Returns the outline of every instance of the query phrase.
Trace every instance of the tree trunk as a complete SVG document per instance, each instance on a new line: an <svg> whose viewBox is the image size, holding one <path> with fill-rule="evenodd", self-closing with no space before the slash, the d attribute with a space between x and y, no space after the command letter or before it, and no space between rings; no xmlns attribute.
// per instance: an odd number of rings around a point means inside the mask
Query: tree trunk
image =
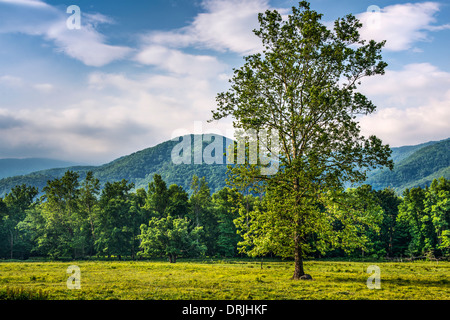
<svg viewBox="0 0 450 320"><path fill-rule="evenodd" d="M305 275L303 267L303 254L299 237L296 233L295 238L295 251L294 255L295 263L294 273L292 277L292 280L299 280L301 276Z"/></svg>
<svg viewBox="0 0 450 320"><path fill-rule="evenodd" d="M389 239L388 252L388 256L391 257L393 256L393 233L392 228L389 233Z"/></svg>
<svg viewBox="0 0 450 320"><path fill-rule="evenodd" d="M303 262L303 254L301 246L301 241L299 232L301 223L300 217L297 217L297 229L294 235L294 250L295 250L294 254L295 266L294 273L292 279L294 280L298 280L304 275ZM299 185L299 181L297 177L294 181L294 188L296 196L296 209L300 208L300 200L298 197ZM294 152L296 152L295 148L294 146ZM294 157L297 155L294 153Z"/></svg>
<svg viewBox="0 0 450 320"><path fill-rule="evenodd" d="M12 231L10 230L9 229L10 233L10 258L13 259L14 243L14 236Z"/></svg>
<svg viewBox="0 0 450 320"><path fill-rule="evenodd" d="M177 256L174 254L169 254L169 263L176 263Z"/></svg>

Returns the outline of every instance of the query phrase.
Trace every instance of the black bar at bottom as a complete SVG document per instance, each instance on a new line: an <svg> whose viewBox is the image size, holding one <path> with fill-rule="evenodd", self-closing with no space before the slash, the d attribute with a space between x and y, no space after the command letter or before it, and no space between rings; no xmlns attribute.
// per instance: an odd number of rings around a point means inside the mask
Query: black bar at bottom
<svg viewBox="0 0 450 320"><path fill-rule="evenodd" d="M415 315L419 311L431 307L436 313L439 309L448 310L449 303L445 300L438 301L408 300L338 300L303 300L299 301L293 300L271 300L267 301L259 300L166 300L162 301L0 301L0 309L3 315L8 315L10 310L13 315L29 315L35 317L39 315L50 315L59 318L67 316L85 318L90 316L91 312L102 315L102 319L116 318L121 316L128 320L132 320L133 317L147 319L280 319L303 319L329 316L334 317L349 316L362 317L372 315L385 317L388 313L390 317L397 314L403 318L409 315Z"/></svg>

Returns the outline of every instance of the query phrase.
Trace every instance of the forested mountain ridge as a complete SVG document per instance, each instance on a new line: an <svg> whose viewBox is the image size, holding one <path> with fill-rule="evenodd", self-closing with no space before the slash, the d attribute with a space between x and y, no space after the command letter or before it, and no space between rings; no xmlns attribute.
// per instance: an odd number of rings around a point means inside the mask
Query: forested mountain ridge
<svg viewBox="0 0 450 320"><path fill-rule="evenodd" d="M398 147L390 148L392 149L392 153L391 157L395 163L399 163L401 161L407 158L417 151L418 151L423 148L442 142L446 140L445 138L444 140L436 141L430 141L428 142L415 145L410 145Z"/></svg>
<svg viewBox="0 0 450 320"><path fill-rule="evenodd" d="M173 149L179 142L178 140L168 140L157 145L122 157L100 166L80 166L43 170L30 173L25 175L8 177L0 180L0 196L4 195L10 191L14 186L24 184L37 187L40 191L45 186L48 180L62 177L67 170L76 171L83 180L88 171L92 171L95 177L99 179L102 185L108 181L119 181L125 178L129 182L134 183L136 188L146 188L156 172L166 181L167 185L176 184L184 188L184 190L189 191L193 175L200 177L205 177L212 192L218 191L225 186L226 172L226 164L210 164L190 164L174 164L171 158L171 153ZM192 154L195 152L194 135L190 135L192 143ZM227 139L223 136L223 151L225 151ZM203 141L202 151L210 142Z"/></svg>
<svg viewBox="0 0 450 320"><path fill-rule="evenodd" d="M67 170L78 171L82 180L88 171L92 171L102 184L108 181L118 181L124 179L135 184L135 188L146 188L156 172L161 176L168 185L175 184L182 186L184 190L189 191L192 178L194 174L200 177L205 177L213 193L226 186L226 164L181 164L177 165L172 162L171 153L178 141L168 140L157 145L119 158L113 161L100 166L81 166L57 168L38 171L18 176L11 176L0 180L0 196L4 195L17 185L25 184L38 187L40 191L49 180L62 177ZM396 164L393 171L386 169L370 171L366 183L372 185L374 189L382 189L386 187L391 187L400 193L406 188L429 185L434 178L444 177L450 180L450 139L439 141L433 141L417 145L392 148L392 158ZM203 141L203 149L210 143ZM226 144L225 137L223 143L224 149ZM192 144L192 153L194 153L194 144ZM191 135L192 141L195 135Z"/></svg>
<svg viewBox="0 0 450 320"><path fill-rule="evenodd" d="M396 148L392 148L393 152L392 157L395 163L394 169L390 171L386 169L377 170L370 173L368 178L365 183L370 184L375 189L381 189L390 187L400 193L405 189L419 186L424 187L430 185L433 180L442 177L450 179L450 139L440 141L427 143L415 146L409 146Z"/></svg>

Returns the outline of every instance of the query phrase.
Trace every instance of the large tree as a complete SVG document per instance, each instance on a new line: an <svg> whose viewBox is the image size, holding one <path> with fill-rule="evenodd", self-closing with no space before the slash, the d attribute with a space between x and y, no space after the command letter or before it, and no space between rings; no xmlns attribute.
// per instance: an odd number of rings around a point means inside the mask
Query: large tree
<svg viewBox="0 0 450 320"><path fill-rule="evenodd" d="M441 177L441 178L433 180L426 192L424 204L424 210L427 216L426 220L431 221L432 229L429 233L434 233L436 237L435 244L435 249L443 255L448 253L450 250L450 180Z"/></svg>
<svg viewBox="0 0 450 320"><path fill-rule="evenodd" d="M138 237L142 240L140 246L143 250L143 253L157 256L166 255L169 259L170 263L175 263L178 257L182 255L186 256L193 255L201 255L206 251L206 247L200 243L199 238L200 234L202 233L203 227L196 227L191 230L189 226L190 222L187 217L181 218L174 218L169 215L166 217L158 218L154 217L150 219L148 225L142 224L141 227L141 235Z"/></svg>
<svg viewBox="0 0 450 320"><path fill-rule="evenodd" d="M106 182L102 190L99 202L101 209L96 226L96 246L99 253L107 254L107 256L116 255L120 260L122 255L129 255L134 256L134 232L133 228L135 224L133 219L137 217L132 215L131 212L136 213L131 210L133 204L131 191L134 187L134 183L129 183L126 179L112 183Z"/></svg>
<svg viewBox="0 0 450 320"><path fill-rule="evenodd" d="M397 219L400 225L406 225L408 231L411 238L407 253L410 255L419 255L423 254L432 255L436 255L446 254L450 248L450 233L449 229L450 223L450 203L449 199L450 189L450 181L442 177L438 180L434 179L430 186L424 189L418 187L407 189L403 192L403 200L399 207L399 212Z"/></svg>
<svg viewBox="0 0 450 320"><path fill-rule="evenodd" d="M35 187L31 187L24 184L13 187L5 197L0 206L0 242L5 248L9 246L9 257L13 260L15 252L20 253L21 257L28 250L25 248L29 246L28 240L24 239L24 235L18 227L19 223L24 220L26 214L26 210L30 209L35 204L34 200L38 193L38 189ZM2 240L2 233L6 235ZM6 243L2 241L6 239Z"/></svg>
<svg viewBox="0 0 450 320"><path fill-rule="evenodd" d="M258 214L278 224L271 229L270 224L264 224L265 229L262 233L251 229L246 235L261 253L276 249L279 254L296 258L293 279L299 279L304 274L303 260L311 235L317 238L328 239L330 228L324 226L335 219L328 219L326 215L346 215L330 205L330 199L347 204L351 199L342 191L345 182L361 182L365 180L367 170L378 167L393 165L390 157L390 148L375 136L362 137L357 116L371 114L376 108L372 102L357 90L362 78L383 73L387 64L381 60L381 52L384 42L366 41L361 39L358 30L363 25L352 15L337 19L331 30L321 23L322 15L310 9L309 3L302 1L285 20L275 9L259 15L260 29L253 31L262 41L262 52L245 57L245 64L234 72L229 90L217 95L218 108L213 111L213 121L231 116L235 128L245 131L278 133L279 137L279 151L272 148L274 144L266 143L266 149L259 149L260 154L279 157L279 170L271 175L263 175L263 163L235 165L231 176L241 181L248 181L257 186L263 186L266 192L266 210ZM346 221L356 220L364 224L364 219L346 217ZM347 227L348 233L355 232L358 228ZM353 210L350 214L359 214Z"/></svg>
<svg viewBox="0 0 450 320"><path fill-rule="evenodd" d="M153 181L149 183L148 188L147 197L145 207L150 213L150 216L160 218L166 216L166 209L169 203L169 195L166 183L159 174L154 174Z"/></svg>
<svg viewBox="0 0 450 320"><path fill-rule="evenodd" d="M99 210L98 205L98 196L100 192L100 183L99 179L95 178L92 171L88 171L84 180L81 184L81 188L79 190L79 205L80 215L84 220L88 222L89 226L89 237L86 237L89 252L91 255L94 251L94 247L96 239L95 234L95 220Z"/></svg>
<svg viewBox="0 0 450 320"><path fill-rule="evenodd" d="M190 197L191 215L190 215L192 223L196 227L202 227L203 230L200 236L200 241L207 246L207 255L213 255L217 250L218 224L212 205L212 201L211 192L204 176L200 178L194 174L191 185L192 193Z"/></svg>
<svg viewBox="0 0 450 320"><path fill-rule="evenodd" d="M84 253L84 236L81 231L83 222L79 213L79 173L70 170L65 173L63 177L48 181L46 186L43 188L44 194L42 197L43 202L40 207L42 216L44 219L45 223L39 231L40 235L38 239L39 248L51 256L56 257L70 255L74 257Z"/></svg>

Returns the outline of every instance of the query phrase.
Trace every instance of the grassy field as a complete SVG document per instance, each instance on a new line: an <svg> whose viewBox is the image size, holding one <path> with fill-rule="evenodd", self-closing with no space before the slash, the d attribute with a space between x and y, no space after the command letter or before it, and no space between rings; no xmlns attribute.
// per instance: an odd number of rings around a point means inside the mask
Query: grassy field
<svg viewBox="0 0 450 320"><path fill-rule="evenodd" d="M249 299L268 300L277 299L384 299L397 300L420 299L435 300L450 299L449 279L450 271L450 262L433 262L429 261L389 263L318 261L305 261L305 271L314 277L314 281L296 281L290 280L293 270L293 262L277 261L264 262L262 270L259 261L231 260L203 261L179 261L174 265L167 262L129 261L97 261L53 262L0 262L0 299L28 299L73 300L71 299L94 300L118 299L123 300L148 299L196 299L218 299L222 300ZM381 271L381 288L369 290L366 284L369 275L366 271L369 265L378 265ZM81 289L67 289L68 275L65 270L71 265L77 265L81 272Z"/></svg>

